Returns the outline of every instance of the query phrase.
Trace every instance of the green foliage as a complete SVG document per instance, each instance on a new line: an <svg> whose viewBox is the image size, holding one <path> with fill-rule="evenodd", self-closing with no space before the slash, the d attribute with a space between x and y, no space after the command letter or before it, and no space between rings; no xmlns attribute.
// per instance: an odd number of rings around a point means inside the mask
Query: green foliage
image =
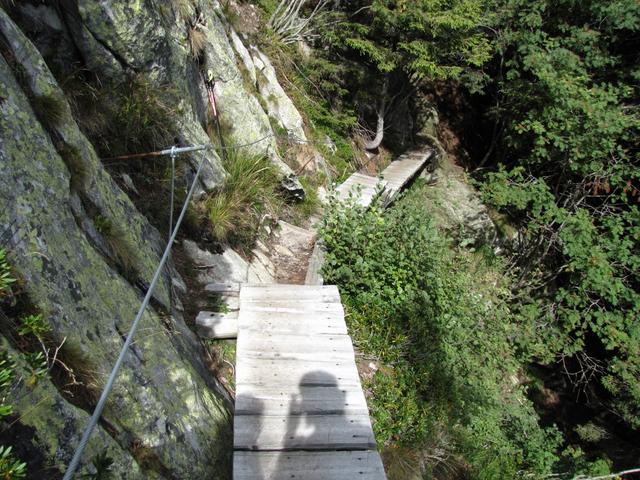
<svg viewBox="0 0 640 480"><path fill-rule="evenodd" d="M97 215L93 220L94 225L97 231L102 234L108 234L113 230L113 225L112 221L108 218L102 215Z"/></svg>
<svg viewBox="0 0 640 480"><path fill-rule="evenodd" d="M14 370L15 365L8 353L3 351L4 352L0 352L0 419L11 414L13 410L13 407L7 403L7 395L12 384L15 374Z"/></svg>
<svg viewBox="0 0 640 480"><path fill-rule="evenodd" d="M33 315L29 315L22 318L19 325L18 330L19 335L32 335L38 338L42 338L51 331L51 327L41 314L37 314Z"/></svg>
<svg viewBox="0 0 640 480"><path fill-rule="evenodd" d="M0 446L0 476L5 480L11 480L25 478L26 474L26 463L21 462L14 457L11 452L13 447L8 447Z"/></svg>
<svg viewBox="0 0 640 480"><path fill-rule="evenodd" d="M46 376L49 370L48 362L45 356L42 351L37 351L35 352L30 352L24 353L24 357L31 370L31 376L28 380L28 383L33 386L41 379Z"/></svg>
<svg viewBox="0 0 640 480"><path fill-rule="evenodd" d="M114 464L114 460L110 457L109 457L107 452L103 451L95 456L92 460L92 463L96 470L97 471L93 474L87 476L93 480L108 480L113 478L113 474L111 470Z"/></svg>
<svg viewBox="0 0 640 480"><path fill-rule="evenodd" d="M608 437L608 433L602 427L591 422L576 427L576 432L581 439L586 442L598 442Z"/></svg>
<svg viewBox="0 0 640 480"><path fill-rule="evenodd" d="M449 3L433 0L406 1L388 0L375 0L371 2L349 2L340 21L335 29L325 32L325 38L334 48L369 64L378 72L386 74L401 70L414 80L461 79L463 73L480 67L491 58L491 46L484 32L479 28L488 3L482 0L457 0Z"/></svg>
<svg viewBox="0 0 640 480"><path fill-rule="evenodd" d="M168 85L155 85L141 74L132 76L127 80L117 84L104 85L94 79L80 75L70 79L62 85L69 100L75 117L79 125L103 158L139 152L146 152L164 148L174 142L175 128L173 121L177 112L176 90Z"/></svg>
<svg viewBox="0 0 640 480"><path fill-rule="evenodd" d="M338 283L347 311L350 330L359 348L394 368L382 367L369 385L373 392L371 408L377 439L385 444L398 443L415 446L426 443L435 437L434 432L446 429L449 444L438 446L447 450L455 457L463 457L473 478L512 478L524 471L534 474L549 473L558 460L559 435L555 428L542 428L530 402L525 398L523 388L510 382L519 368L510 339L516 334L503 298L507 290L493 286L496 274L490 261L482 262L463 252L454 252L430 220L424 199L424 187L419 186L384 214L377 205L367 211L354 204L331 204L320 231L328 251L323 272L326 283Z"/></svg>
<svg viewBox="0 0 640 480"><path fill-rule="evenodd" d="M10 267L7 261L6 252L5 250L0 248L0 300L11 293L11 286L17 281L12 275Z"/></svg>
<svg viewBox="0 0 640 480"><path fill-rule="evenodd" d="M548 363L557 356L591 358L589 374L614 397L606 402L634 428L640 427L640 355L640 332L637 321L640 308L640 211L638 201L640 188L639 147L640 116L634 106L639 92L635 78L636 60L625 53L639 49L640 5L633 0L580 2L525 2L521 0L499 0L492 21L504 71L496 85L497 101L495 112L506 125L496 159L510 164L486 176L483 187L485 200L518 222L522 235L522 247L513 258L519 274L513 306L522 326L521 347L528 358ZM579 379L584 370L578 366L572 376Z"/></svg>

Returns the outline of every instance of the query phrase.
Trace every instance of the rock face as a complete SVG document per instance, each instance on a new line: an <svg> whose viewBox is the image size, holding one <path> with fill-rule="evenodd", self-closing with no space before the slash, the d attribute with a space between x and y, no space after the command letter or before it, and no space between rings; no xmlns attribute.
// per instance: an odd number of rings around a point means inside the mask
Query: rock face
<svg viewBox="0 0 640 480"><path fill-rule="evenodd" d="M141 75L155 86L171 85L171 93L165 100L173 106L174 115L167 121L176 138L185 145L210 143L205 128L211 114L206 92L203 73L211 71L215 80L215 93L221 120L225 126L228 146L241 145L243 150L251 154L267 154L283 173L285 187L296 197L304 196L304 191L291 170L280 158L268 117L254 94L256 88L244 82L232 44L236 47L249 75L252 69L246 61L251 59L241 40L224 21L217 2L172 2L156 7L146 6L141 2L77 0L61 2L58 8L18 3L16 10L21 24L44 53L48 63L58 66L62 74L68 74L79 62L106 81L117 84L134 75ZM224 179L224 173L216 152L210 151L206 154L207 163L201 177L202 191L214 190ZM201 39L199 46L188 46L194 30ZM200 156L194 154L189 160L195 171ZM52 48L50 42L54 39L61 48ZM68 52L77 52L75 57Z"/></svg>
<svg viewBox="0 0 640 480"><path fill-rule="evenodd" d="M489 215L487 207L483 204L479 194L468 181L463 170L446 158L440 160L440 165L432 172L425 171L423 175L429 183L429 205L435 219L440 226L449 230L462 242L478 245L495 245L497 240L497 233L495 225Z"/></svg>
<svg viewBox="0 0 640 480"><path fill-rule="evenodd" d="M226 248L221 254L214 254L206 250L201 249L196 243L190 240L183 241L183 248L185 253L191 260L198 270L196 278L199 283L203 286L210 283L242 283L247 281L249 265L240 255L230 248Z"/></svg>
<svg viewBox="0 0 640 480"><path fill-rule="evenodd" d="M261 95L267 105L268 112L288 134L295 141L305 141L307 140L304 130L304 125L302 117L279 83L273 66L268 58L256 48L253 48L253 62L255 66L258 87Z"/></svg>
<svg viewBox="0 0 640 480"><path fill-rule="evenodd" d="M52 468L28 454L39 449L45 457L52 460L54 467L67 465L72 457L77 440L77 433L83 430L89 419L89 415L84 411L70 404L64 399L56 388L47 378L39 379L35 385L28 384L33 374L31 368L20 353L15 350L4 337L0 337L0 350L8 353L15 362L14 373L21 380L17 382L12 393L14 415L9 419L12 421L19 417L20 437L18 443L12 445L13 451L19 458L28 459L28 470L29 478L51 478ZM98 455L104 455L113 462L110 470L117 478L130 480L160 478L155 472L143 472L133 456L121 448L102 426L97 426L86 450L85 470L87 474L94 475L98 472L94 464Z"/></svg>
<svg viewBox="0 0 640 480"><path fill-rule="evenodd" d="M6 45L0 60L0 205L3 246L29 300L51 325L51 342L62 347L59 357L76 372L86 402L93 405L120 350L164 245L158 234L103 169L93 149L71 117L69 106L37 50L0 8L0 32ZM92 474L91 455L104 452L113 460L116 478L228 478L230 474L230 398L203 364L198 340L171 306L172 285L181 285L180 279L166 277L159 287L154 301L143 316L138 334L123 366L82 465L82 474ZM121 7L119 2L86 2L79 10L91 20L83 28L86 52L93 51L95 67L118 77L127 68L151 68L155 60L147 48L159 48L163 35L158 27L144 29L140 19L152 9ZM57 471L69 462L88 414L70 404L46 378L34 384L12 390L8 401L14 405L19 419L12 428L34 429L33 443ZM101 33L98 22L113 22L117 18L145 38L128 37L116 27ZM3 324L3 350L16 351ZM211 179L219 180L215 158L209 158ZM192 133L202 128L191 120Z"/></svg>

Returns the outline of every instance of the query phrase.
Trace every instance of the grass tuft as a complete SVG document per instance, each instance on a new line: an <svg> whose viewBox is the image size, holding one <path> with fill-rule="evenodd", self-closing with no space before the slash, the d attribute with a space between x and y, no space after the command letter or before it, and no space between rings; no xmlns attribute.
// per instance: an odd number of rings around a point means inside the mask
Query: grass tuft
<svg viewBox="0 0 640 480"><path fill-rule="evenodd" d="M189 18L191 14L192 7L193 5L191 0L171 0L171 5L176 15L180 18L184 20Z"/></svg>
<svg viewBox="0 0 640 480"><path fill-rule="evenodd" d="M63 143L58 152L68 169L71 175L70 184L72 189L77 190L82 190L86 183L89 177L89 171L86 163L83 159L81 154L77 147L66 143Z"/></svg>
<svg viewBox="0 0 640 480"><path fill-rule="evenodd" d="M39 96L33 96L30 100L31 106L41 122L43 123L45 127L58 125L62 122L65 112L65 106L62 100L48 95L41 95Z"/></svg>
<svg viewBox="0 0 640 480"><path fill-rule="evenodd" d="M205 34L202 30L199 24L189 28L188 37L191 54L194 58L200 58L204 51L206 44L207 39Z"/></svg>
<svg viewBox="0 0 640 480"><path fill-rule="evenodd" d="M201 212L210 224L211 232L216 240L223 243L229 243L246 248L251 246L256 238L258 228L261 219L266 213L276 216L276 212L280 210L284 202L278 191L279 177L276 168L267 157L251 155L245 152L229 150L223 164L228 176L221 191L210 195L201 205Z"/></svg>

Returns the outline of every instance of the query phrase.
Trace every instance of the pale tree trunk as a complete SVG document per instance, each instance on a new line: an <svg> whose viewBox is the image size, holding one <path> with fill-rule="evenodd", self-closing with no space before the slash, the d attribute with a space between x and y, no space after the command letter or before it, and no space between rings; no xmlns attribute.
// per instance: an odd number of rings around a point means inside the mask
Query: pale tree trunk
<svg viewBox="0 0 640 480"><path fill-rule="evenodd" d="M384 137L385 119L384 120L386 110L388 87L388 78L385 78L380 98L377 114L377 124L375 137L371 140L365 142L364 148L367 150L375 150L380 146Z"/></svg>

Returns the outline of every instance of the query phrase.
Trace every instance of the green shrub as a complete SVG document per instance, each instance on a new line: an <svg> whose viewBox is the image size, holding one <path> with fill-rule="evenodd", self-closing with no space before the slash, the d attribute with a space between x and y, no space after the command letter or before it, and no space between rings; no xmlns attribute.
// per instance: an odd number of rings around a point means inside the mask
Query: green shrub
<svg viewBox="0 0 640 480"><path fill-rule="evenodd" d="M41 314L37 314L33 315L29 315L22 318L18 330L19 335L32 335L38 338L43 338L44 334L45 335L51 331L51 327Z"/></svg>
<svg viewBox="0 0 640 480"><path fill-rule="evenodd" d="M3 351L4 352L0 352L0 419L9 415L12 413L13 409L11 405L7 403L6 397L11 386L15 375L14 371L15 365L8 353Z"/></svg>
<svg viewBox="0 0 640 480"><path fill-rule="evenodd" d="M424 187L419 186L384 213L377 205L367 211L354 204L341 205L332 201L320 231L328 251L323 272L326 283L339 285L346 309L350 332L361 350L393 368L382 367L371 382L372 398L370 406L378 442L418 447L433 441L434 432L445 430L446 447L453 456L462 456L471 476L479 478L512 478L522 470L535 475L550 472L558 459L559 436L555 428L540 428L537 415L521 387L512 383L519 367L510 340L515 334L500 286L495 287L496 263L480 261L473 254L453 250L450 241L441 235L430 220L426 207Z"/></svg>

